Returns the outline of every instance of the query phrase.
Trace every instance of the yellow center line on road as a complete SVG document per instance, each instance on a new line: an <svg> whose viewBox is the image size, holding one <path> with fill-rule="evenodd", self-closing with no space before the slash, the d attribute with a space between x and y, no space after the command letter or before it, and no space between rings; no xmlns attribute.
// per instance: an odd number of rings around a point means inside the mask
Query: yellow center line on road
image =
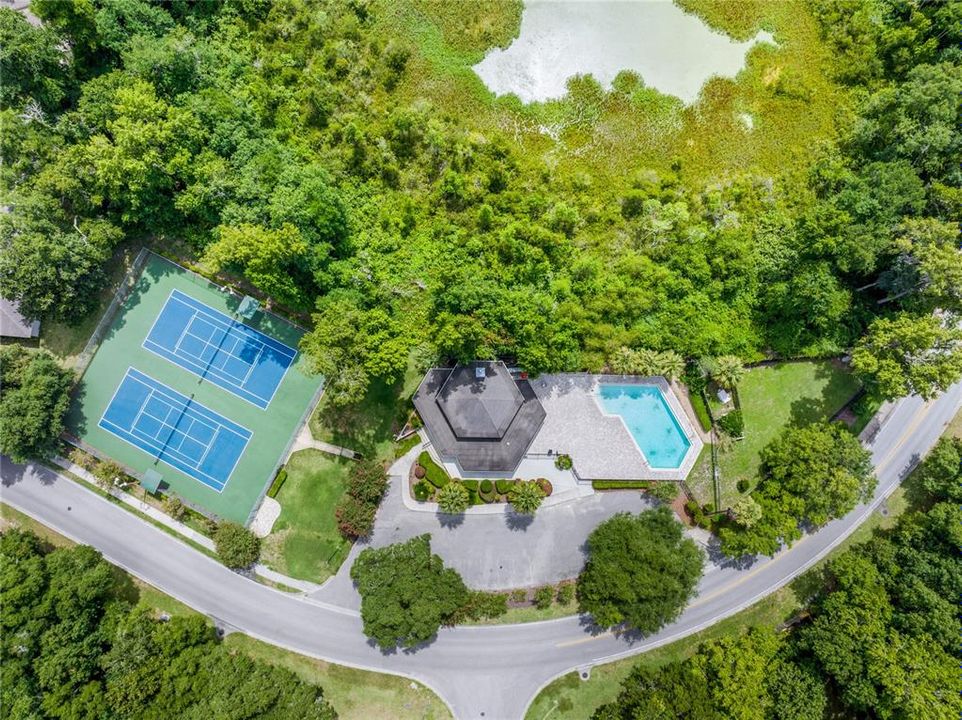
<svg viewBox="0 0 962 720"><path fill-rule="evenodd" d="M912 422L902 434L897 443L893 444L891 448L875 470L876 475L890 464L898 450L906 443L934 405L932 402L927 402L920 408ZM714 592L698 598L687 606L689 608L696 607L703 604L724 593L731 592L733 588L737 587L757 574L770 567L770 563L761 566L741 576L734 582ZM558 648L574 646L591 642L614 635L611 630L606 632L556 644ZM806 535L793 544L793 549L797 548L812 536ZM776 563L785 554L775 558Z"/></svg>

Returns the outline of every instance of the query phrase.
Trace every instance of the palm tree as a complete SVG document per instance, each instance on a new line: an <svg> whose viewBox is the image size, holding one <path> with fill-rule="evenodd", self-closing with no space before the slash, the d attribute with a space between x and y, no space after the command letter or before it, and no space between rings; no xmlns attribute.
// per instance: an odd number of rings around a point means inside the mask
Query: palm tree
<svg viewBox="0 0 962 720"><path fill-rule="evenodd" d="M635 362L633 368L633 372L642 375L649 376L657 373L658 352L650 349L639 349L635 355Z"/></svg>
<svg viewBox="0 0 962 720"><path fill-rule="evenodd" d="M682 355L672 350L667 350L659 353L657 360L657 373L663 376L670 382L676 380L684 373L686 364Z"/></svg>
<svg viewBox="0 0 962 720"><path fill-rule="evenodd" d="M734 390L736 386L744 376L745 369L740 358L733 355L725 355L714 358L714 365L712 373L713 379L720 385L729 390Z"/></svg>
<svg viewBox="0 0 962 720"><path fill-rule="evenodd" d="M439 490L437 499L440 510L445 513L454 515L463 513L468 507L470 503L470 495L468 491L461 482L454 480L445 485Z"/></svg>
<svg viewBox="0 0 962 720"><path fill-rule="evenodd" d="M608 366L612 373L624 375L633 372L633 368L635 361L635 351L625 346L620 346L612 355L609 359Z"/></svg>
<svg viewBox="0 0 962 720"><path fill-rule="evenodd" d="M536 481L522 481L516 483L510 496L509 500L515 512L525 514L534 514L540 506L545 496L544 491Z"/></svg>

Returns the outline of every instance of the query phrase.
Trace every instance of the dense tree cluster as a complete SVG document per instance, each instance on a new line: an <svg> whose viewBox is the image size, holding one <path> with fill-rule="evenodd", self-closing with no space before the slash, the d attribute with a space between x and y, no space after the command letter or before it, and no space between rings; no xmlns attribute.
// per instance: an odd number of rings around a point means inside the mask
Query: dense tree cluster
<svg viewBox="0 0 962 720"><path fill-rule="evenodd" d="M773 634L770 630L757 630L703 645L693 657L657 668L637 667L624 682L618 699L601 707L594 715L595 720L626 720L638 718L689 718L693 720L819 720L829 717L953 720L962 712L962 681L958 672L960 623L954 601L962 591L962 564L958 552L962 514L958 503L959 441L943 440L919 471L935 502L927 511L905 515L892 530L882 532L831 561L824 572L822 589L790 633ZM954 476L952 488L941 481Z"/></svg>
<svg viewBox="0 0 962 720"><path fill-rule="evenodd" d="M37 29L11 10L0 11L3 204L12 210L0 216L0 294L19 299L28 314L76 322L90 310L105 279L104 266L122 239L176 240L212 270L239 274L276 303L315 314L303 349L327 380L327 402L346 405L362 397L372 381L399 379L413 351L423 361L510 355L532 372L605 367L679 369L678 356L822 355L857 346L853 363L875 393L933 392L961 374L958 322L960 175L958 3L903 3L896 0L817 0L817 14L859 101L856 115L839 117L841 141L822 150L804 186L746 174L695 187L680 168L595 184L584 171L561 175L503 129L451 114L412 93L406 68L424 50L385 21L391 2L172 3L36 0L30 7L45 23ZM591 82L574 82L572 93L593 92Z"/></svg>
<svg viewBox="0 0 962 720"><path fill-rule="evenodd" d="M694 542L684 536L682 527L670 510L663 506L635 515L623 513L614 516L597 527L587 539L588 558L577 582L577 595L580 611L591 615L599 626L624 625L632 629L649 634L675 619L693 595L702 571L703 555Z"/></svg>
<svg viewBox="0 0 962 720"><path fill-rule="evenodd" d="M0 536L0 592L2 639L0 646L0 703L7 718L218 718L237 717L252 718L333 720L337 715L324 699L322 690L299 680L293 673L228 652L218 644L213 628L200 616L176 617L162 623L140 607L131 607L113 569L89 546L44 551L36 536L11 529Z"/></svg>
<svg viewBox="0 0 962 720"><path fill-rule="evenodd" d="M74 378L73 373L60 367L54 358L45 351L32 351L17 345L0 346L0 385L3 389L0 405L0 452L8 455L16 462L25 462L31 458L46 458L56 451L63 428L64 417L70 402L70 391Z"/></svg>
<svg viewBox="0 0 962 720"><path fill-rule="evenodd" d="M398 646L411 648L431 640L442 625L450 621L461 608L469 603L470 593L460 576L455 570L445 567L442 559L431 552L429 535L422 535L405 542L378 548L367 548L360 553L351 568L351 576L362 598L361 611L365 634L372 638L384 649L392 649Z"/></svg>
<svg viewBox="0 0 962 720"><path fill-rule="evenodd" d="M763 553L771 555L784 543L791 543L801 537L800 523L820 526L834 518L841 517L871 496L876 484L869 454L851 432L841 423L823 423L800 427L789 427L762 451L761 481L752 496L745 496L733 509L733 521L722 526L719 532L723 551L731 555Z"/></svg>

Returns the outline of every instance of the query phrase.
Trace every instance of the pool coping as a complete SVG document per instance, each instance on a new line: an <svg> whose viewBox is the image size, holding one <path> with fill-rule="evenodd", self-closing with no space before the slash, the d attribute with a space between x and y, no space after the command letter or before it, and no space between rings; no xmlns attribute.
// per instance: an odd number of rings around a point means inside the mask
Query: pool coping
<svg viewBox="0 0 962 720"><path fill-rule="evenodd" d="M577 476L583 481L610 479L630 481L684 481L696 463L705 443L696 430L693 420L682 404L673 385L662 376L640 376L585 373L559 373L543 375L533 381L532 385L549 415L527 454L539 454L548 446L552 454L566 454L571 456ZM604 411L597 399L597 386L604 384L645 385L658 387L690 444L683 462L674 469L652 468L620 415L613 415ZM630 452L633 457L620 470L607 461L588 460L584 453L594 451L594 447L571 447L562 438L546 437L546 433L556 430L555 417L563 418L561 422L592 423L603 417L612 423L617 416L617 433L626 437L605 447L598 448L596 452L615 451L610 457L619 457L618 453ZM584 417L557 414L570 411L579 412L579 407L556 406L556 392L562 397L572 391L578 392L595 410L583 409L589 414Z"/></svg>
<svg viewBox="0 0 962 720"><path fill-rule="evenodd" d="M682 467L693 445L693 440L672 408L664 389L655 383L618 382L600 381L592 388L592 395L602 414L606 416L619 418L641 454L645 458L645 462L652 471L676 471ZM651 387L657 389L664 402L669 414L680 432L684 437L687 443L682 461L678 465L671 467L656 467L652 465L645 451L641 446L622 414L614 412L608 412L603 402L600 393L601 386L612 386Z"/></svg>

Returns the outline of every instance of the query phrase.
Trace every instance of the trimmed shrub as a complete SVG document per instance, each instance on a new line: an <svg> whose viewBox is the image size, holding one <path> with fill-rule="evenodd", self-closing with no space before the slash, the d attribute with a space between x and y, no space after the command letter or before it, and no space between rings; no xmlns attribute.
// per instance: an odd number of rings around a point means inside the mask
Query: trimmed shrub
<svg viewBox="0 0 962 720"><path fill-rule="evenodd" d="M491 494L494 490L494 484L490 479L486 479L481 481L479 487L479 491L483 494Z"/></svg>
<svg viewBox="0 0 962 720"><path fill-rule="evenodd" d="M514 484L513 481L505 479L500 479L495 482L497 493L501 495L505 495L509 493L513 487Z"/></svg>
<svg viewBox="0 0 962 720"><path fill-rule="evenodd" d="M425 479L429 482L436 488L440 489L449 483L451 479L445 470L436 463L432 459L427 451L422 451L418 458L418 464L425 469Z"/></svg>
<svg viewBox="0 0 962 720"><path fill-rule="evenodd" d="M457 610L447 622L452 625L468 621L475 621L483 619L499 617L507 612L508 594L476 590L469 591L467 600L464 605Z"/></svg>
<svg viewBox="0 0 962 720"><path fill-rule="evenodd" d="M703 431L708 432L711 428L711 416L701 391L695 391L693 387L689 394L695 414Z"/></svg>
<svg viewBox="0 0 962 720"><path fill-rule="evenodd" d="M561 454L556 458L555 463L556 468L560 470L570 470L573 466L573 462L570 455L565 454Z"/></svg>
<svg viewBox="0 0 962 720"><path fill-rule="evenodd" d="M744 424L742 412L736 409L731 411L719 419L717 423L719 427L728 435L733 438L741 438L744 434Z"/></svg>
<svg viewBox="0 0 962 720"><path fill-rule="evenodd" d="M551 495L553 491L553 486L551 482L546 478L538 478L535 482L537 483L546 497Z"/></svg>
<svg viewBox="0 0 962 720"><path fill-rule="evenodd" d="M511 602L516 603L522 603L527 601L527 591L523 589L515 589L510 594L510 598Z"/></svg>
<svg viewBox="0 0 962 720"><path fill-rule="evenodd" d="M414 469L414 474L417 479L424 479L426 472L425 468L421 465L417 464Z"/></svg>
<svg viewBox="0 0 962 720"><path fill-rule="evenodd" d="M547 609L551 606L554 599L555 591L554 586L544 586L537 589L534 594L534 603L537 608L542 610Z"/></svg>
<svg viewBox="0 0 962 720"><path fill-rule="evenodd" d="M267 497L275 498L283 485L287 478L287 472L285 468L280 468L277 473L267 493Z"/></svg>
<svg viewBox="0 0 962 720"><path fill-rule="evenodd" d="M750 486L748 479L743 478L738 480L736 485L738 492L743 493L747 492Z"/></svg>
<svg viewBox="0 0 962 720"><path fill-rule="evenodd" d="M649 495L664 503L671 503L677 496L679 492L679 487L677 483L666 481L652 483L648 491Z"/></svg>
<svg viewBox="0 0 962 720"><path fill-rule="evenodd" d="M606 480L592 480L592 486L594 490L615 490L619 489L642 490L648 490L652 483L645 481Z"/></svg>
<svg viewBox="0 0 962 720"><path fill-rule="evenodd" d="M566 583L558 586L557 594L556 598L558 603L562 605L569 605L574 601L576 587L574 583Z"/></svg>
<svg viewBox="0 0 962 720"><path fill-rule="evenodd" d="M245 568L255 563L259 557L260 547L260 539L251 531L237 523L231 522L224 522L219 524L213 538L217 555L223 564L232 569Z"/></svg>
<svg viewBox="0 0 962 720"><path fill-rule="evenodd" d="M430 484L423 480L414 484L413 489L413 494L416 500L420 502L425 502L433 495L434 489Z"/></svg>

